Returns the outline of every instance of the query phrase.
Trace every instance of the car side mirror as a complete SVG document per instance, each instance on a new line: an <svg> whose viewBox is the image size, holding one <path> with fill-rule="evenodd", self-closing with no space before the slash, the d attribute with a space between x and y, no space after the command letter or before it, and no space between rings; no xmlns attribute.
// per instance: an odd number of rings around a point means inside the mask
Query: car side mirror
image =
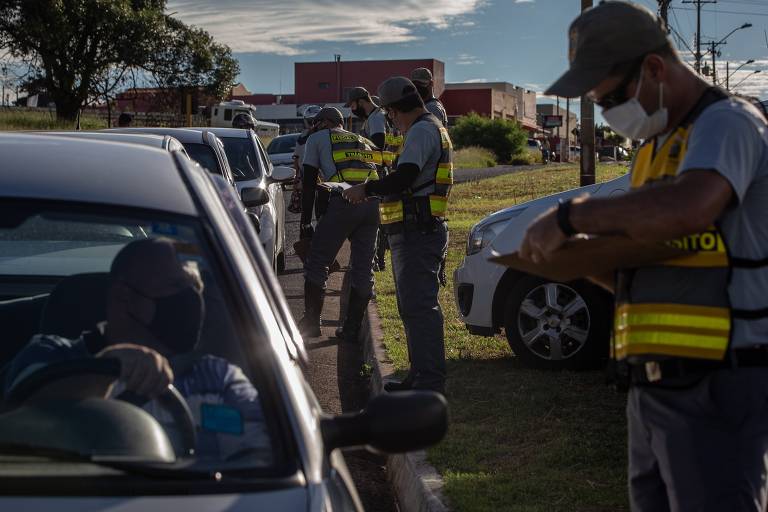
<svg viewBox="0 0 768 512"><path fill-rule="evenodd" d="M264 189L257 187L248 187L241 190L241 200L244 206L249 207L254 207L263 205L268 203L270 199L268 192Z"/></svg>
<svg viewBox="0 0 768 512"><path fill-rule="evenodd" d="M343 447L366 446L374 450L385 453L400 453L422 449L437 443L446 435L448 423L447 402L442 395L429 391L406 391L408 392L386 393L374 397L362 412L326 417L321 420L321 430L327 451Z"/></svg>
<svg viewBox="0 0 768 512"><path fill-rule="evenodd" d="M270 183L280 183L292 180L295 176L295 171L292 167L284 166L275 166L269 179Z"/></svg>

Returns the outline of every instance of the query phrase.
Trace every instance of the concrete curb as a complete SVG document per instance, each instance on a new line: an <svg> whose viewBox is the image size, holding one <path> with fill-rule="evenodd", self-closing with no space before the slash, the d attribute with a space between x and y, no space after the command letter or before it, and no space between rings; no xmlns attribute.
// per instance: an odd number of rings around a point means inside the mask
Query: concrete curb
<svg viewBox="0 0 768 512"><path fill-rule="evenodd" d="M388 478L393 486L401 510L405 512L448 512L442 490L444 485L441 475L427 462L425 450L403 454L391 455L387 457L387 470ZM376 304L373 300L368 307L363 330L363 351L364 359L372 368L371 380L372 394L382 393L384 383L393 379L394 368L387 358L385 348L382 341L383 337Z"/></svg>

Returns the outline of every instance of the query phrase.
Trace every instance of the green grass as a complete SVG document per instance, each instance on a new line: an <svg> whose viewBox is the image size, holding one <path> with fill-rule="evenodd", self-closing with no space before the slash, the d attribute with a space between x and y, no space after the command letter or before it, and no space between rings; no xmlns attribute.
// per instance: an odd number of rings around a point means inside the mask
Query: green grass
<svg viewBox="0 0 768 512"><path fill-rule="evenodd" d="M495 156L491 150L475 146L455 150L453 157L453 161L455 168L461 169L466 168L478 168L493 167L497 164Z"/></svg>
<svg viewBox="0 0 768 512"><path fill-rule="evenodd" d="M74 130L74 123L70 122L60 122L56 120L55 112L41 111L20 111L0 109L0 131L33 130ZM88 116L81 117L81 129L97 129L106 128L106 122L96 117Z"/></svg>
<svg viewBox="0 0 768 512"><path fill-rule="evenodd" d="M429 460L444 477L446 494L452 509L458 511L608 511L627 510L624 397L607 388L602 372L542 372L522 367L511 352L504 336L487 338L470 335L458 318L450 281L441 291L440 299L445 317L446 347L449 374L448 395L451 416L449 433L443 442L428 451ZM578 186L578 167L571 165L526 171L491 179L457 185L452 192L449 215L450 235L448 266L449 279L463 258L468 232L472 225L488 214L505 207ZM408 363L402 324L397 313L391 273L377 274L377 300L388 354L398 371L407 369ZM613 178L626 172L626 167L618 165L600 166L597 172L598 182Z"/></svg>

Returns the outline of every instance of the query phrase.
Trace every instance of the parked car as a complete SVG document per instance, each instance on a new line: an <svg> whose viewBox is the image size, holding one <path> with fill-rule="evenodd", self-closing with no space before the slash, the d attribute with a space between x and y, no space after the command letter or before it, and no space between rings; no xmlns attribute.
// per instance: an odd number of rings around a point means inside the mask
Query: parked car
<svg viewBox="0 0 768 512"><path fill-rule="evenodd" d="M278 165L289 166L293 165L292 155L293 155L300 133L293 133L280 136L272 139L267 147L267 152L273 165Z"/></svg>
<svg viewBox="0 0 768 512"><path fill-rule="evenodd" d="M492 251L502 254L508 254L517 250L527 227L536 217L563 199L588 193L597 196L610 196L623 193L629 189L629 174L610 181L570 190L524 203L496 212L477 223L470 231L465 258L454 274L454 294L461 319L471 333L491 337L503 329L511 348L523 363L533 367L552 369L580 369L594 367L607 353L609 332L613 299L610 293L583 279L567 283L553 282L490 262Z"/></svg>
<svg viewBox="0 0 768 512"><path fill-rule="evenodd" d="M98 140L136 144L154 147L172 152L178 151L189 158L189 155L183 145L174 137L167 135L163 135L135 133L124 133L101 131L80 131L51 131L37 132L41 134Z"/></svg>
<svg viewBox="0 0 768 512"><path fill-rule="evenodd" d="M340 448L366 445L388 453L421 449L442 439L447 427L446 401L439 395L428 392L393 393L374 398L363 412L336 416L324 414L302 372L307 360L305 347L259 241L232 188L222 177L208 173L179 154L130 144L28 134L0 133L0 294L0 369L39 332L71 339L107 320L107 305L111 300L136 301L136 315L147 315L139 294L115 294L109 271L116 255L129 243L159 237L173 241L177 263L202 280L205 306L201 337L195 351L172 361L178 377L190 363L207 356L239 369L238 386L252 385L256 392L248 404L254 414L244 415L213 392L190 403L171 387L144 406L134 398L88 391L120 378L120 366L107 357L85 357L27 368L0 399L0 510L168 511L201 509L219 511L239 509L293 511L362 510ZM66 390L77 390L82 396L72 397ZM167 411L148 414L156 406ZM243 189L247 205L250 189ZM203 435L211 444L198 443Z"/></svg>
<svg viewBox="0 0 768 512"><path fill-rule="evenodd" d="M259 237L269 258L277 271L283 271L285 267L285 202L281 184L293 180L295 173L294 167L282 166L274 166L269 159L259 138L250 130L227 128L207 128L220 138L224 145L225 150L238 190L248 187L255 187L266 191L270 200L255 211L260 221Z"/></svg>
<svg viewBox="0 0 768 512"><path fill-rule="evenodd" d="M618 146L604 146L597 149L598 156L598 160L602 162L611 162L626 161L630 160L630 154L624 147Z"/></svg>

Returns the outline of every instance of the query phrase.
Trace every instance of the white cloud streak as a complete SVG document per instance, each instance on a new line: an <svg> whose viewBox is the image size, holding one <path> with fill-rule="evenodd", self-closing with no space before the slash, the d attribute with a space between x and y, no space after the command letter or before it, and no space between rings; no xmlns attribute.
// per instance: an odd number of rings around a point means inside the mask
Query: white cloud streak
<svg viewBox="0 0 768 512"><path fill-rule="evenodd" d="M467 22L463 17L476 11L486 0L441 0L439 6L419 0L359 0L353 4L343 0L283 0L276 2L272 0L223 0L212 2L205 0L170 0L167 7L169 12L177 12L176 16L186 23L198 26L208 31L218 40L227 44L236 52L270 53L284 55L313 54L312 43L333 42L368 44L406 43L422 38L414 31L421 26L444 29Z"/></svg>
<svg viewBox="0 0 768 512"><path fill-rule="evenodd" d="M473 55L463 53L458 55L454 61L455 64L460 65L464 65L483 64L484 61L477 57Z"/></svg>

